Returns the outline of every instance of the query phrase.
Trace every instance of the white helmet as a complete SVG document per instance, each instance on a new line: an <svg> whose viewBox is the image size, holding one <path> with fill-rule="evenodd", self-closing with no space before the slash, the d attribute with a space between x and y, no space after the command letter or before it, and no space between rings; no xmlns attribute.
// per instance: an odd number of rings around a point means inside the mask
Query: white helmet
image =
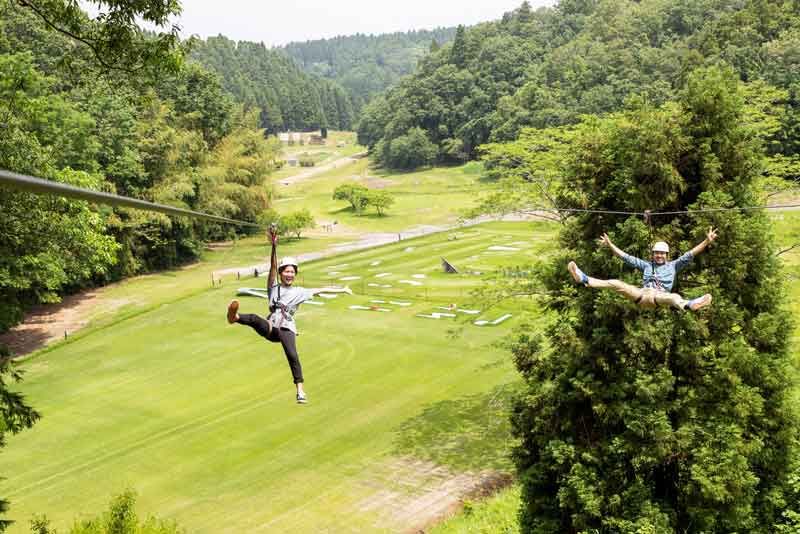
<svg viewBox="0 0 800 534"><path fill-rule="evenodd" d="M293 266L296 273L298 270L298 263L295 258L291 257L283 257L278 266L278 272L281 272L285 267L289 266Z"/></svg>
<svg viewBox="0 0 800 534"><path fill-rule="evenodd" d="M669 253L669 246L666 242L660 241L658 242L657 242L653 245L652 252L660 252Z"/></svg>

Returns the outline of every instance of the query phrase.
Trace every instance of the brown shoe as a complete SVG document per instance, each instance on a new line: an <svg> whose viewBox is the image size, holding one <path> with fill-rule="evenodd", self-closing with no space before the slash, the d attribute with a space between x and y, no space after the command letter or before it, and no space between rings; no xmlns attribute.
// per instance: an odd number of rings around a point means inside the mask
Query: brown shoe
<svg viewBox="0 0 800 534"><path fill-rule="evenodd" d="M238 316L239 300L232 300L229 305L227 311L227 320L229 324L235 323L239 317Z"/></svg>
<svg viewBox="0 0 800 534"><path fill-rule="evenodd" d="M706 294L691 301L687 305L688 308L693 311L696 311L707 306L711 304L712 300L712 296L710 294Z"/></svg>

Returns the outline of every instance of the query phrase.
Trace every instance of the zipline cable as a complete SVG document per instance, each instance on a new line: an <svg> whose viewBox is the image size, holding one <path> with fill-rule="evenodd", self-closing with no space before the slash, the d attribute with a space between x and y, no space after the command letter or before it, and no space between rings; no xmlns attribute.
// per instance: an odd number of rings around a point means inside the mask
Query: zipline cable
<svg viewBox="0 0 800 534"><path fill-rule="evenodd" d="M61 196L97 203L114 206L121 206L164 213L175 216L182 216L244 226L260 228L258 224L212 215L204 213L146 201L109 193L87 189L0 169L0 186L33 193Z"/></svg>
<svg viewBox="0 0 800 534"><path fill-rule="evenodd" d="M780 209L791 208L800 208L800 204L781 204L779 205L751 206L724 208L707 208L692 210L670 211L654 211L646 210L641 212L631 211L622 211L598 209L561 208L549 207L535 207L527 208L522 212L537 212L535 211L548 212L581 213L627 215L635 216L650 217L672 215L692 215L700 213L712 212L735 211Z"/></svg>

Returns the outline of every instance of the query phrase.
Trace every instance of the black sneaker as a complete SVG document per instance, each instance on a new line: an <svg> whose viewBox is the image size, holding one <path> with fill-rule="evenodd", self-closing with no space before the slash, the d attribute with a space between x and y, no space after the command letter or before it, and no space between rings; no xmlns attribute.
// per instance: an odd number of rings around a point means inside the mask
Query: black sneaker
<svg viewBox="0 0 800 534"><path fill-rule="evenodd" d="M300 404L306 404L307 402L307 398L305 394L297 394L296 399L297 403Z"/></svg>

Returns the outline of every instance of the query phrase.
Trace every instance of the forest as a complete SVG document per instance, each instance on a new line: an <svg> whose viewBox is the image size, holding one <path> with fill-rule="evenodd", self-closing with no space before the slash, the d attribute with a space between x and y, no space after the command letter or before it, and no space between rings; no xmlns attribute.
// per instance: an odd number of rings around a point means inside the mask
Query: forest
<svg viewBox="0 0 800 534"><path fill-rule="evenodd" d="M376 160L391 168L409 168L436 163L454 163L478 157L481 144L516 140L525 128L539 129L577 124L586 115L615 112L635 98L657 105L674 99L692 69L721 63L732 67L744 83L764 84L753 91L761 98L774 97L769 107L778 122L769 141L769 153L790 159L780 161L778 167L794 164L800 148L797 53L798 41L798 4L793 1L746 1L711 0L691 1L563 0L552 8L533 9L526 3L500 20L467 28L459 27L453 41L422 60L414 74L366 105L357 129L361 143L369 146Z"/></svg>
<svg viewBox="0 0 800 534"><path fill-rule="evenodd" d="M454 38L455 27L430 30L416 30L388 34L340 36L332 38L290 43L280 48L291 57L308 73L333 80L346 89L357 112L376 95L395 85L402 77L411 74L415 69L420 59Z"/></svg>

